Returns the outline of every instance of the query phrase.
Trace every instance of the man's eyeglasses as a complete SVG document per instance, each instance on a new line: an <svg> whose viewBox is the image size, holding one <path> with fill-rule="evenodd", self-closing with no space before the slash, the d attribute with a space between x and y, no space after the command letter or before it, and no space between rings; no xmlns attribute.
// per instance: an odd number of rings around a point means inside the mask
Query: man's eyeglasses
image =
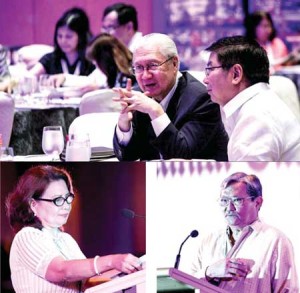
<svg viewBox="0 0 300 293"><path fill-rule="evenodd" d="M75 197L74 194L70 193L68 193L66 197L60 196L53 199L38 198L34 198L35 200L40 201L44 201L53 202L56 206L60 207L61 206L66 202L69 204L71 204L73 201Z"/></svg>
<svg viewBox="0 0 300 293"><path fill-rule="evenodd" d="M214 66L206 67L205 70L205 75L207 76L215 69L219 68L223 68L223 66L221 65L219 66Z"/></svg>
<svg viewBox="0 0 300 293"><path fill-rule="evenodd" d="M158 68L167 62L171 60L174 56L171 57L161 63L150 63L145 66L141 65L137 65L132 67L132 70L133 74L140 74L144 72L144 70L153 72L154 71L158 70Z"/></svg>
<svg viewBox="0 0 300 293"><path fill-rule="evenodd" d="M228 206L230 202L237 208L241 207L246 199L253 199L253 197L251 196L249 196L244 198L234 197L230 198L228 197L222 197L218 200L221 207L226 207Z"/></svg>

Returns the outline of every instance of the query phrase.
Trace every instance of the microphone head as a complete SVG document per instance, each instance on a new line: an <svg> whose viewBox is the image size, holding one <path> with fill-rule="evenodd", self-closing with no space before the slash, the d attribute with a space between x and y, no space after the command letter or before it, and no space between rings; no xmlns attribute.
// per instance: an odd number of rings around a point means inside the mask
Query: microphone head
<svg viewBox="0 0 300 293"><path fill-rule="evenodd" d="M198 236L199 234L197 230L193 230L190 234L191 237L194 238Z"/></svg>
<svg viewBox="0 0 300 293"><path fill-rule="evenodd" d="M123 209L122 210L122 215L127 218L134 218L135 216L135 212L131 210L125 208Z"/></svg>

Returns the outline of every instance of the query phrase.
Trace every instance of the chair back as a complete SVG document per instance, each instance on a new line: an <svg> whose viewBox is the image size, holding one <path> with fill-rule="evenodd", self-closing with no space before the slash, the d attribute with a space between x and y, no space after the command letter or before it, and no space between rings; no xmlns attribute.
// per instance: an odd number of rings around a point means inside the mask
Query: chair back
<svg viewBox="0 0 300 293"><path fill-rule="evenodd" d="M283 100L298 119L300 122L300 97L298 96L298 92L296 86L292 80L287 77L283 76L276 75L272 75L271 77L270 75L269 83L272 90Z"/></svg>
<svg viewBox="0 0 300 293"><path fill-rule="evenodd" d="M23 62L25 63L28 70L32 68L39 60L42 57L46 54L49 53L53 52L54 48L54 47L49 45L43 44L30 44L32 45L28 45L21 47L18 51L18 56L19 62Z"/></svg>
<svg viewBox="0 0 300 293"><path fill-rule="evenodd" d="M121 108L120 104L112 100L113 96L114 97L118 95L115 93L110 89L102 89L90 92L89 92L84 95L83 96L79 106L79 115L82 115L90 113L109 112L120 112Z"/></svg>
<svg viewBox="0 0 300 293"><path fill-rule="evenodd" d="M14 117L14 101L12 97L10 95L3 92L0 92L0 134L2 134L2 145L5 146L9 146L10 138L11 136Z"/></svg>
<svg viewBox="0 0 300 293"><path fill-rule="evenodd" d="M88 133L90 138L91 147L105 147L113 149L113 138L116 125L119 117L119 113L115 112L105 113L92 113L81 115L74 119L69 128L69 135L74 134Z"/></svg>

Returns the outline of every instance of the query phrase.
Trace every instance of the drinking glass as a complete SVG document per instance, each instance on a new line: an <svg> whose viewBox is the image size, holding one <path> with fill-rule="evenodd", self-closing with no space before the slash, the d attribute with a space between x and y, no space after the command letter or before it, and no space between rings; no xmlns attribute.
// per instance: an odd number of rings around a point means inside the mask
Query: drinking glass
<svg viewBox="0 0 300 293"><path fill-rule="evenodd" d="M51 80L51 75L45 74L41 74L43 75L40 75L38 84L39 90L39 91L45 98L48 102L51 93L53 92L55 87L54 88L54 83L52 79Z"/></svg>
<svg viewBox="0 0 300 293"><path fill-rule="evenodd" d="M61 126L45 126L43 129L42 144L42 148L45 154L51 156L52 160L59 160L59 156L62 152L64 147L64 140L62 128Z"/></svg>
<svg viewBox="0 0 300 293"><path fill-rule="evenodd" d="M66 161L89 161L91 156L91 149L89 135L86 133L82 134L71 134L68 141L67 140L66 151Z"/></svg>
<svg viewBox="0 0 300 293"><path fill-rule="evenodd" d="M12 147L1 147L0 152L0 161L13 161L14 154L13 149Z"/></svg>

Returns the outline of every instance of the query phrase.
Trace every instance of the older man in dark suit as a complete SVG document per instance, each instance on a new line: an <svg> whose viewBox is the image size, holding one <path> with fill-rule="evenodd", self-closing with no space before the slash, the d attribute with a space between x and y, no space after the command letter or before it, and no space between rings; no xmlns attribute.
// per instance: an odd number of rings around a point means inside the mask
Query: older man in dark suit
<svg viewBox="0 0 300 293"><path fill-rule="evenodd" d="M212 159L220 161L227 160L227 146L228 138L223 126L218 105L211 101L203 84L186 72L179 72L179 59L176 45L167 35L155 33L143 37L133 53L133 70L140 88L144 92L133 91L129 83L126 89L114 89L120 95L113 100L121 103L123 108L120 114L114 138L114 150L119 160L135 160L172 159Z"/></svg>

